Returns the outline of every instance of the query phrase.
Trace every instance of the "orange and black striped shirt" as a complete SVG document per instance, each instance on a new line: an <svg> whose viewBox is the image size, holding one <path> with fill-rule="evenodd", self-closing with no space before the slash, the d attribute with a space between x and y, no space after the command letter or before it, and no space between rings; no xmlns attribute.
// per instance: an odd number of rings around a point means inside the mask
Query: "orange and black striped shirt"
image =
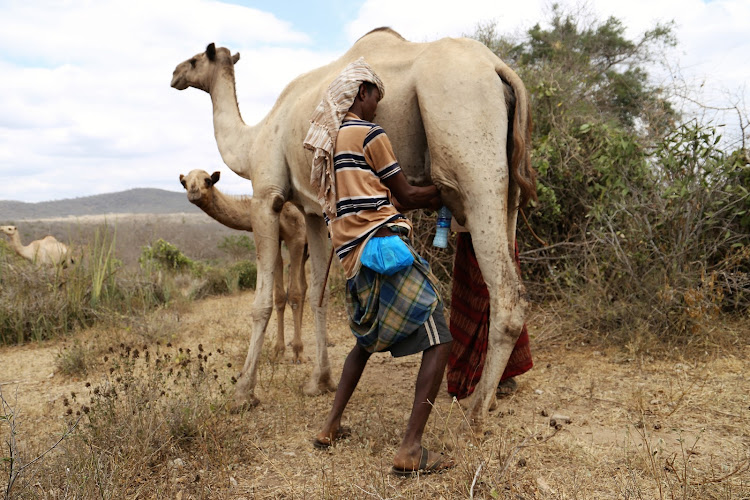
<svg viewBox="0 0 750 500"><path fill-rule="evenodd" d="M390 191L382 181L401 171L388 137L380 126L363 120L353 113L347 113L339 130L334 151L334 165L336 192L336 218L328 222L334 248L344 268L347 279L353 277L359 269L359 259L365 243L375 230L384 224L398 223L411 229L411 224L392 204Z"/></svg>

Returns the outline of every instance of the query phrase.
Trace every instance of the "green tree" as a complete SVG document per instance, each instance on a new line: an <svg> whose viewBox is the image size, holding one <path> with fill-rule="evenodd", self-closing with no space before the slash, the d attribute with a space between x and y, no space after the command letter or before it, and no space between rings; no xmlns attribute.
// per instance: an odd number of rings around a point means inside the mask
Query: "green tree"
<svg viewBox="0 0 750 500"><path fill-rule="evenodd" d="M593 208L603 200L628 194L625 180L648 182L647 155L649 150L669 129L676 116L662 89L650 83L647 69L656 51L675 44L671 25L658 25L633 40L626 38L623 22L613 17L601 22L584 13L571 14L554 4L547 23L535 25L518 39L498 37L494 25L480 25L475 35L502 59L514 65L532 95L534 128L532 159L539 174L538 188L542 210L530 210L536 231L543 239L554 241L575 239Z"/></svg>
<svg viewBox="0 0 750 500"><path fill-rule="evenodd" d="M669 91L652 82L650 71L654 70L655 55L676 44L672 24L658 24L638 37L628 38L622 21L612 17L602 22L586 12L572 13L554 4L548 20L515 37L501 37L493 24L481 24L473 35L516 69L531 93L534 124L532 162L538 173L539 202L525 210L535 233L549 244L545 247L520 225L518 235L528 288L539 298L562 296L580 308L589 329L630 332L636 327L653 331L693 332L701 315L723 305L724 297L735 297L735 303L747 307L750 279L739 263L748 257L749 204L747 152L743 149L729 153L722 150L717 127L681 117L671 103ZM726 284L718 285L720 273Z"/></svg>

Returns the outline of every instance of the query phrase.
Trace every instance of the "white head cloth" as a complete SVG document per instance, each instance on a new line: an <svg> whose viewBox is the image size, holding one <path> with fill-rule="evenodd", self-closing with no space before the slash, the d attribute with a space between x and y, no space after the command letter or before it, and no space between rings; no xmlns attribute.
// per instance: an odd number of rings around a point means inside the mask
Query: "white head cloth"
<svg viewBox="0 0 750 500"><path fill-rule="evenodd" d="M336 210L335 178L332 159L338 133L344 117L354 102L360 86L364 82L374 83L380 91L381 100L384 96L384 87L382 82L361 56L359 59L349 64L335 80L330 84L310 120L311 124L304 142L304 147L313 151L311 178L311 184L318 193L318 200L329 219L335 218Z"/></svg>

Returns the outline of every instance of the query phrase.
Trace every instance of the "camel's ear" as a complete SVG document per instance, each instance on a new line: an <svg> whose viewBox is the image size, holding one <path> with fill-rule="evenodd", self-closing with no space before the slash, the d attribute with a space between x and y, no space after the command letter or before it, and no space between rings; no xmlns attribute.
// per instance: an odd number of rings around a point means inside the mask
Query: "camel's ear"
<svg viewBox="0 0 750 500"><path fill-rule="evenodd" d="M215 60L216 52L216 48L214 43L210 43L207 47L206 50L206 54L208 58L211 62Z"/></svg>
<svg viewBox="0 0 750 500"><path fill-rule="evenodd" d="M235 64L239 61L240 57L240 55L241 54L237 53L232 56L233 65L234 64Z"/></svg>
<svg viewBox="0 0 750 500"><path fill-rule="evenodd" d="M185 189L187 189L185 178L183 174L180 174L179 178L180 180L180 182Z"/></svg>
<svg viewBox="0 0 750 500"><path fill-rule="evenodd" d="M219 171L215 171L211 176L212 183L214 184L218 183L218 182L220 178L220 173Z"/></svg>

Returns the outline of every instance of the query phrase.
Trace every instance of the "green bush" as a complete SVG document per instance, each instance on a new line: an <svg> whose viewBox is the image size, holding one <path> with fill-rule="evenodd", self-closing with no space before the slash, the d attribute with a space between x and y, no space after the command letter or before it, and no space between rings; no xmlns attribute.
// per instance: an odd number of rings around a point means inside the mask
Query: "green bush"
<svg viewBox="0 0 750 500"><path fill-rule="evenodd" d="M143 247L139 261L142 267L146 267L150 265L154 265L158 268L173 271L187 271L195 269L196 265L193 261L186 256L174 245L160 238L151 245Z"/></svg>
<svg viewBox="0 0 750 500"><path fill-rule="evenodd" d="M234 260L254 258L255 248L254 242L246 235L231 235L224 237L217 247L231 256Z"/></svg>
<svg viewBox="0 0 750 500"><path fill-rule="evenodd" d="M238 289L242 290L251 289L255 289L257 277L257 268L255 262L246 260L238 262L231 266L228 272L228 277L236 284Z"/></svg>

